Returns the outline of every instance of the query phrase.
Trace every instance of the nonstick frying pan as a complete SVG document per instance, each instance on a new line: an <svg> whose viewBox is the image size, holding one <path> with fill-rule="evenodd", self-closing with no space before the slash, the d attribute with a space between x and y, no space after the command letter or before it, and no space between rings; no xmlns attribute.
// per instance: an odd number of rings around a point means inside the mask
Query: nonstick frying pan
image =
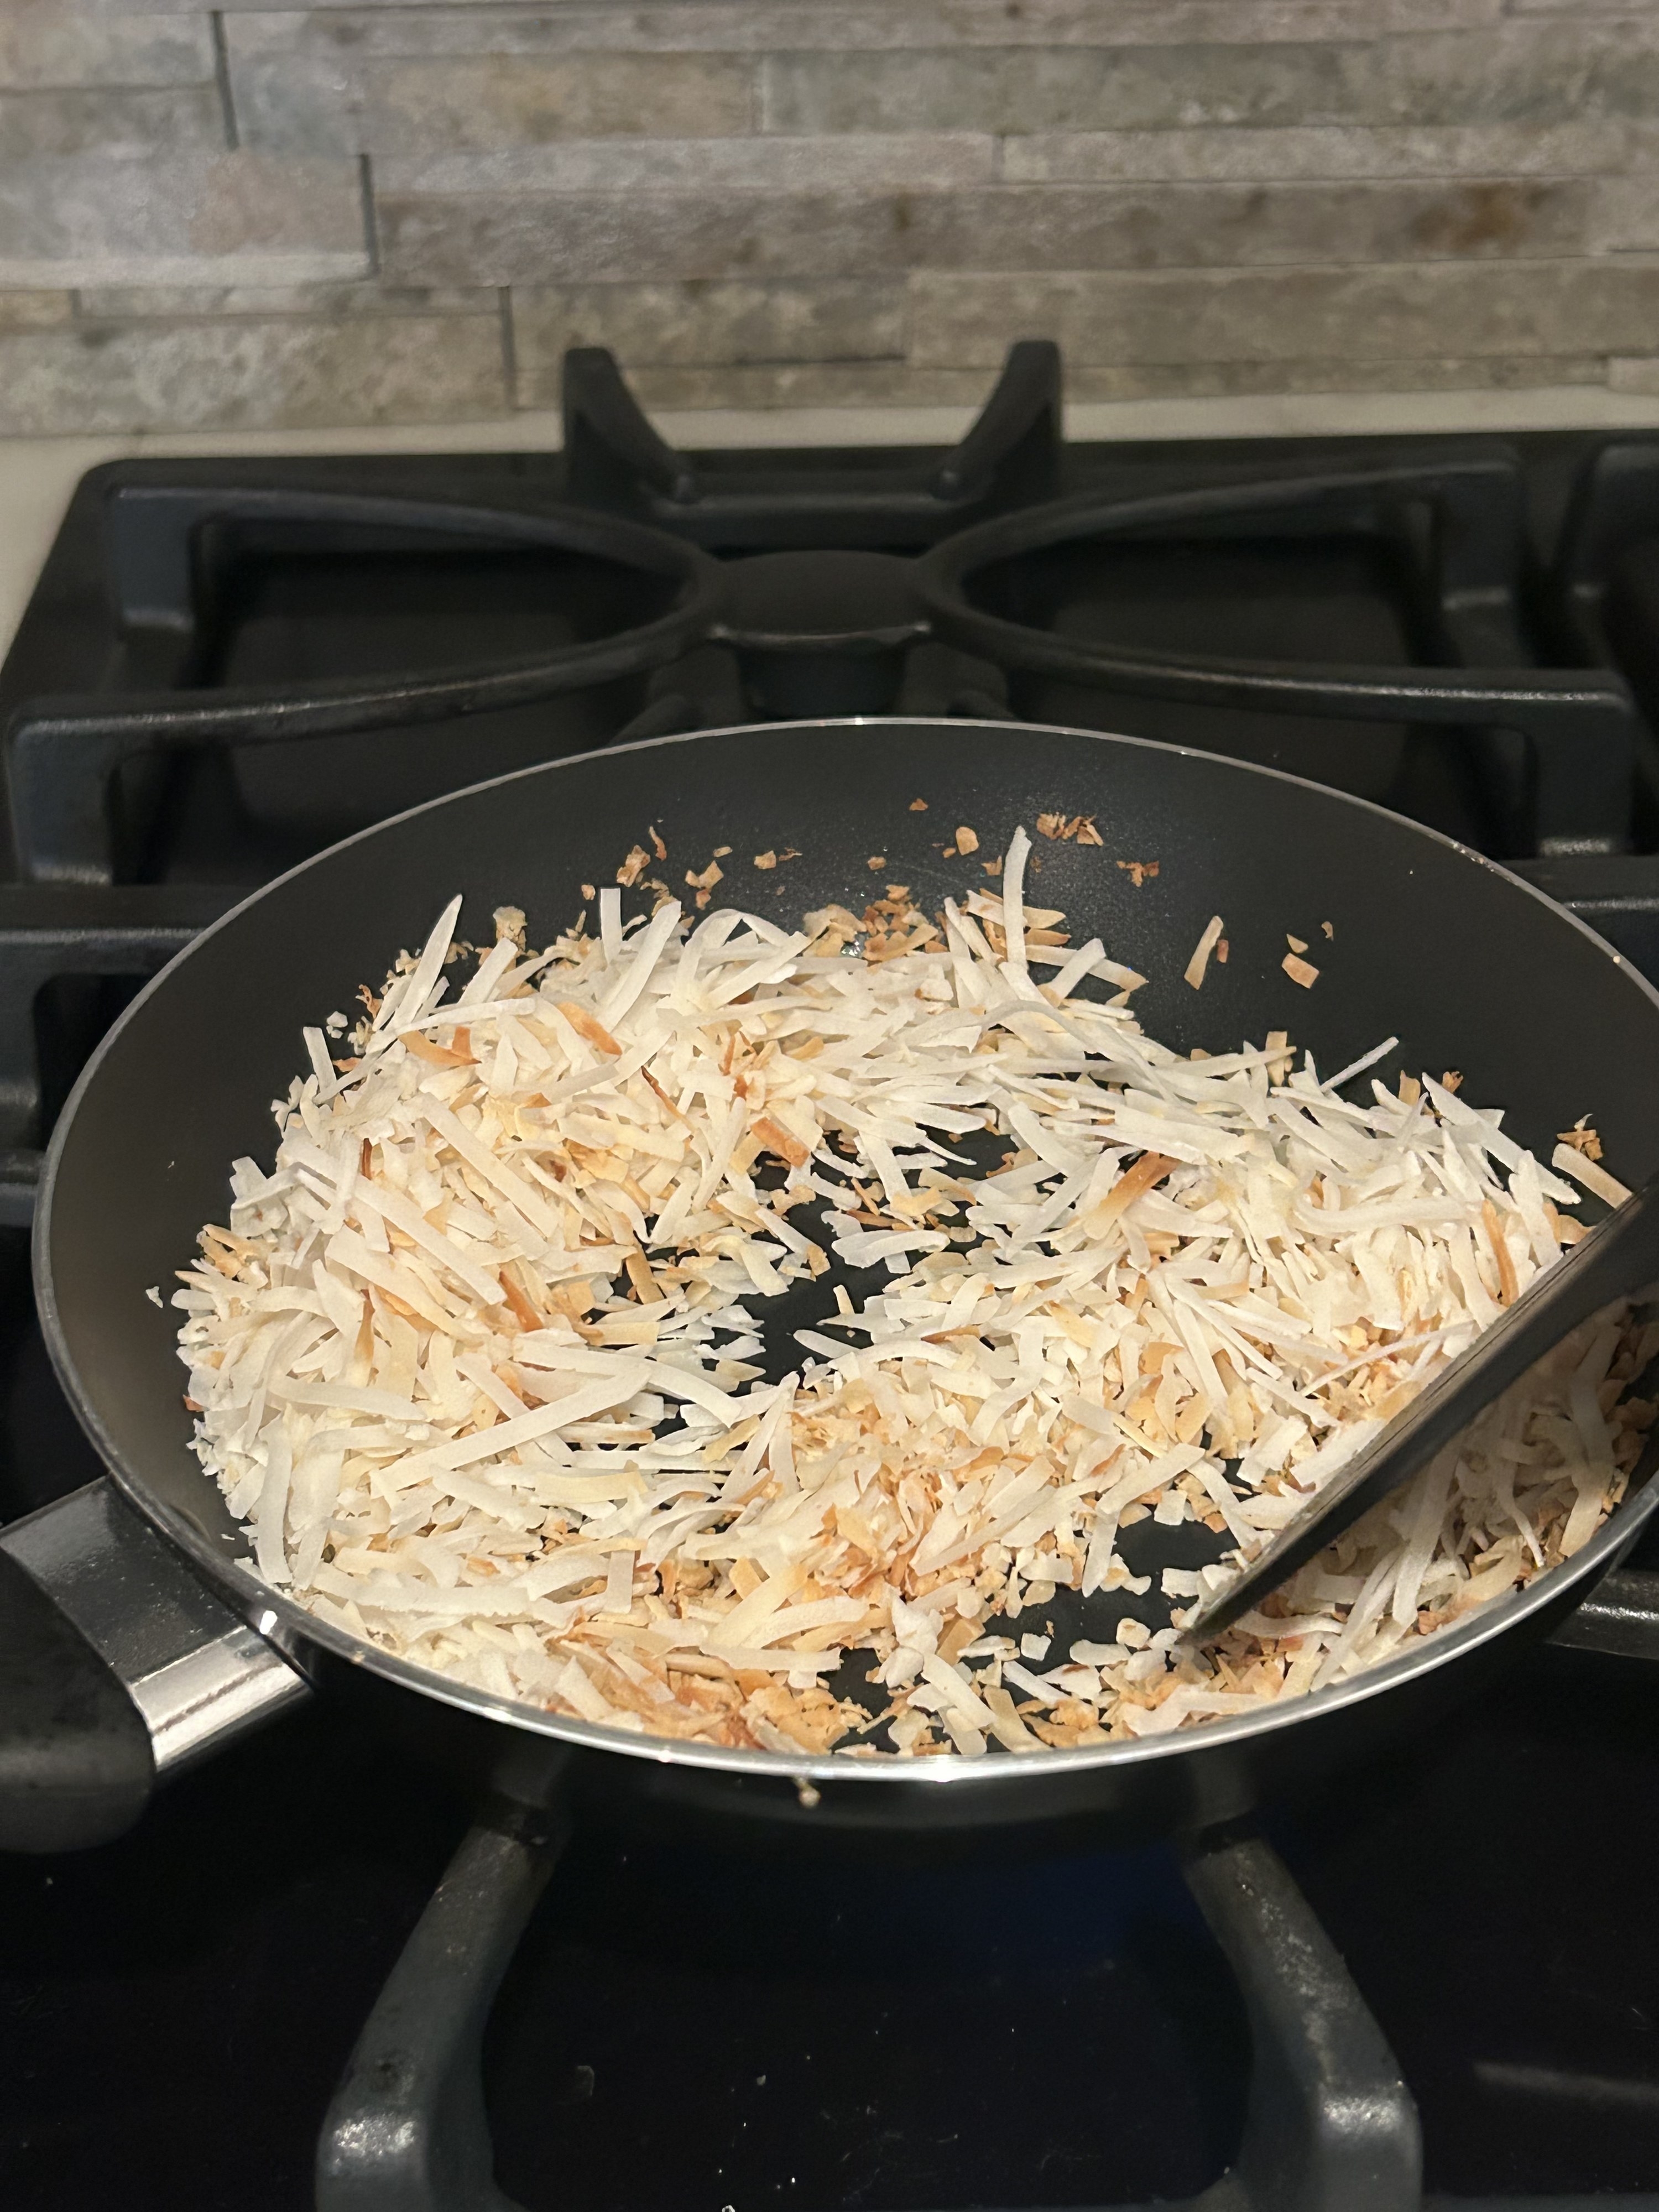
<svg viewBox="0 0 1659 2212"><path fill-rule="evenodd" d="M1462 1069L1468 1097L1507 1108L1509 1132L1547 1155L1556 1132L1591 1113L1613 1170L1634 1184L1659 1167L1659 994L1579 922L1485 859L1375 806L1267 769L1130 738L1029 726L878 720L751 727L639 743L521 772L411 811L321 854L258 893L199 938L148 987L103 1042L58 1122L40 1195L34 1253L41 1322L62 1383L124 1496L225 1603L319 1687L359 1697L367 1724L399 1727L521 1796L578 1780L681 1812L696 1805L880 1828L982 1825L1073 1814L1141 1833L1231 1816L1282 1784L1421 1723L1578 1601L1659 1499L1659 1487L1638 1488L1571 1561L1362 1678L1187 1732L1078 1751L969 1760L788 1757L644 1738L514 1704L410 1666L317 1620L236 1565L246 1545L192 1454L173 1338L177 1318L144 1297L191 1258L200 1224L222 1217L232 1158L271 1154L270 1104L306 1063L300 1034L422 939L448 896L465 893L463 930L507 902L526 909L532 942L546 942L652 823L682 868L728 845L735 898L787 920L831 899L862 905L874 857L929 910L962 888L964 863L939 853L956 823L971 824L987 856L1042 811L1092 814L1104 847L1040 842L1033 893L1151 979L1134 1002L1146 1030L1179 1049L1224 1050L1279 1028L1334 1070L1395 1033L1405 1069ZM0 1577L8 1649L29 1634L52 1644L60 1723L117 1739L33 1583ZM27 1785L51 1783L40 1698L0 1712L0 1820ZM1208 917L1224 916L1231 954L1194 994L1182 970ZM1288 933L1318 943L1319 982L1304 990L1280 967ZM800 858L762 875L743 856L792 848Z"/></svg>

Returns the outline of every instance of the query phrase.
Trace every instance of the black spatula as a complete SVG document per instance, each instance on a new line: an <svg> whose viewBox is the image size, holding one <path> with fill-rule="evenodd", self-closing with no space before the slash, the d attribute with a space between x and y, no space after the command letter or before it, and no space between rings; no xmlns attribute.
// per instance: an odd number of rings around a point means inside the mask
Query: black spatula
<svg viewBox="0 0 1659 2212"><path fill-rule="evenodd" d="M1188 1642L1213 1635L1249 1609L1371 1506L1409 1480L1459 1435L1481 1411L1589 1316L1659 1279L1659 1177L1654 1178L1528 1286L1505 1313L1430 1382L1407 1407L1342 1465L1233 1582L1194 1609L1182 1633Z"/></svg>

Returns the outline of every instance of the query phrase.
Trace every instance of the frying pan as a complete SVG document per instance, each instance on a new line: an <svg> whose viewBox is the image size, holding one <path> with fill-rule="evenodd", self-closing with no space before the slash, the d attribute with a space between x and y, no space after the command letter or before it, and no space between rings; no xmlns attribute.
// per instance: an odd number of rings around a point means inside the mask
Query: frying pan
<svg viewBox="0 0 1659 2212"><path fill-rule="evenodd" d="M1547 1155L1559 1130L1591 1113L1618 1175L1636 1184L1659 1167L1659 994L1578 921L1482 857L1373 805L1266 769L1127 738L997 723L862 720L740 728L629 744L505 776L399 816L314 858L234 908L156 977L103 1041L57 1126L36 1217L35 1267L41 1323L61 1383L125 1499L243 1622L238 1647L283 1676L271 1652L325 1692L358 1698L366 1726L396 1727L521 1798L573 1785L680 1815L697 1807L871 1828L966 1826L1080 1814L1121 1834L1198 1825L1237 1814L1293 1777L1366 1752L1468 1691L1582 1597L1659 1500L1659 1486L1638 1487L1571 1560L1363 1677L1173 1735L977 1761L772 1754L642 1737L516 1704L412 1666L317 1619L247 1571L246 1540L191 1453L172 1314L144 1296L191 1257L199 1224L222 1217L232 1158L271 1155L270 1105L305 1063L300 1032L380 975L458 890L475 922L505 902L526 909L532 943L547 942L652 823L678 872L726 845L735 901L789 920L833 898L860 906L874 878L902 880L927 910L963 889L964 861L939 854L956 823L973 826L988 855L1042 811L1092 814L1104 847L1039 842L1030 893L1150 978L1135 1006L1148 1033L1183 1051L1229 1049L1279 1028L1334 1070L1395 1033L1405 1069L1462 1069L1466 1097L1507 1109L1506 1129ZM52 1797L48 1723L85 1738L92 1766L142 1759L61 1619L51 1618L36 1572L0 1578L0 1669L34 1637L54 1698L0 1698L0 1838L39 1839L20 1805ZM120 1808L90 1786L56 1833L119 1826L142 1801L143 1773ZM1181 972L1208 917L1224 916L1231 956L1194 994ZM1280 969L1288 933L1316 943L1320 980L1304 990ZM792 848L800 858L761 875L745 856ZM115 1594L83 1573L75 1612Z"/></svg>

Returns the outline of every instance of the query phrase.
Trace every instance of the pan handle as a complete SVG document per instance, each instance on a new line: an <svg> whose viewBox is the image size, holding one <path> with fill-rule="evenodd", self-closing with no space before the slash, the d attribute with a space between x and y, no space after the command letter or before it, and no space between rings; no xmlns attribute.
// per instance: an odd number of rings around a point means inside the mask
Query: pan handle
<svg viewBox="0 0 1659 2212"><path fill-rule="evenodd" d="M50 1851L92 1845L124 1832L140 1815L157 1780L181 1770L308 1694L306 1680L237 1613L202 1584L170 1545L102 1479L0 1530L0 1850Z"/></svg>
<svg viewBox="0 0 1659 2212"><path fill-rule="evenodd" d="M1553 1632L1548 1640L1552 1645L1622 1657L1659 1661L1659 1571L1615 1567L1601 1577L1588 1595Z"/></svg>

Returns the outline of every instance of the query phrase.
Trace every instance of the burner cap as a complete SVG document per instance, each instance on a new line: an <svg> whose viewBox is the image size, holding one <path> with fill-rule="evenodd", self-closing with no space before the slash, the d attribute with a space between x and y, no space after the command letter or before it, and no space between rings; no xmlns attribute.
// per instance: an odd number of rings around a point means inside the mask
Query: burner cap
<svg viewBox="0 0 1659 2212"><path fill-rule="evenodd" d="M727 565L726 609L713 634L739 647L763 652L884 650L902 646L927 633L913 591L914 562L896 555L865 550L822 550L781 551L749 556Z"/></svg>

